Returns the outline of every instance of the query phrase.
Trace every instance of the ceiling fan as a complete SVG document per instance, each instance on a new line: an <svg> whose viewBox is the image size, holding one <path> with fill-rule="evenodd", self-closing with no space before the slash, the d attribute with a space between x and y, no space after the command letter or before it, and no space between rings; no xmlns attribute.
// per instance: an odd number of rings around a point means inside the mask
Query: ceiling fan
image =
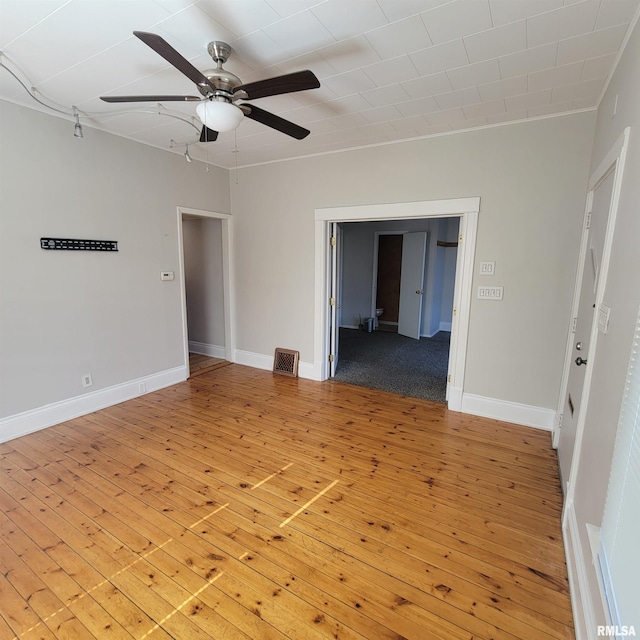
<svg viewBox="0 0 640 640"><path fill-rule="evenodd" d="M196 113L203 125L199 142L216 141L219 132L232 131L246 117L300 140L310 134L309 130L267 111L246 103L235 104L241 100L252 100L265 97L318 88L320 83L312 71L306 70L245 84L236 76L222 68L233 50L228 44L218 41L209 42L208 51L216 65L216 69L202 73L160 36L149 32L133 31L136 36L196 84L201 96L158 95L140 96L101 96L101 100L109 103L182 101L197 102Z"/></svg>

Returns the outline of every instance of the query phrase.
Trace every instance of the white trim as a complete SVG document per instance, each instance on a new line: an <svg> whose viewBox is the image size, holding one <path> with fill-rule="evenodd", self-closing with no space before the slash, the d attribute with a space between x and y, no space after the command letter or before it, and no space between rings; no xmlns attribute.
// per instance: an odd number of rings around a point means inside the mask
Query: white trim
<svg viewBox="0 0 640 640"><path fill-rule="evenodd" d="M246 351L238 349L235 349L234 354L234 362L238 364L264 370L273 370L274 360L274 356L269 356L253 352Z"/></svg>
<svg viewBox="0 0 640 640"><path fill-rule="evenodd" d="M317 381L321 381L321 372L322 368L320 362L311 363L301 362L300 360L298 371L299 377L302 378Z"/></svg>
<svg viewBox="0 0 640 640"><path fill-rule="evenodd" d="M554 410L502 400L465 393L462 396L462 412L535 428L552 431L557 414Z"/></svg>
<svg viewBox="0 0 640 640"><path fill-rule="evenodd" d="M460 387L456 387L450 384L449 384L448 388L449 392L448 403L450 408L453 406L458 407L457 411L462 411L463 399L463 389Z"/></svg>
<svg viewBox="0 0 640 640"><path fill-rule="evenodd" d="M221 220L222 262L224 323L225 354L221 356L230 362L234 362L235 344L235 321L233 287L233 265L232 254L233 232L233 217L229 214L177 206L178 245L180 272L179 278L181 295L183 343L185 366L188 372L188 360L189 346L186 301L186 288L184 262L183 221L184 214Z"/></svg>
<svg viewBox="0 0 640 640"><path fill-rule="evenodd" d="M320 381L328 378L328 271L327 267L328 253L328 223L335 222L396 219L460 217L461 249L457 254L454 306L457 312L453 319L448 375L449 379L448 388L463 389L464 381L472 289L472 283L480 197L456 199L315 209L314 345L314 362L320 362ZM461 393L447 394L448 408L455 411L461 411Z"/></svg>
<svg viewBox="0 0 640 640"><path fill-rule="evenodd" d="M185 381L187 377L187 370L185 366L179 366L161 372L88 393L11 416L0 420L0 442L4 442L99 410L142 395Z"/></svg>
<svg viewBox="0 0 640 640"><path fill-rule="evenodd" d="M216 358L226 359L226 350L224 346L214 345L189 340L188 345L189 352Z"/></svg>
<svg viewBox="0 0 640 640"><path fill-rule="evenodd" d="M457 217L465 213L474 212L479 212L480 202L479 197L427 201L405 202L386 204L378 204L315 209L315 221L370 221L396 219L397 220L417 218L444 217Z"/></svg>
<svg viewBox="0 0 640 640"><path fill-rule="evenodd" d="M576 640L596 640L595 632L596 628L596 616L590 593L586 566L579 534L579 527L573 502L566 502L563 519L563 536L569 583L569 587L574 621L574 628Z"/></svg>
<svg viewBox="0 0 640 640"><path fill-rule="evenodd" d="M252 352L236 349L235 352L235 363L246 366L259 369L273 371L274 357ZM322 381L320 376L322 367L319 362L309 363L300 361L298 367L298 374L300 378L308 379L318 381Z"/></svg>

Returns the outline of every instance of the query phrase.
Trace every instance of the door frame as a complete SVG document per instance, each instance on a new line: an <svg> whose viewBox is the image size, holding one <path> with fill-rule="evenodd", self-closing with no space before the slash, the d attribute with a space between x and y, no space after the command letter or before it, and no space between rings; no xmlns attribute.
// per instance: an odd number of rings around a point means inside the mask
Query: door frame
<svg viewBox="0 0 640 640"><path fill-rule="evenodd" d="M315 284L314 343L314 379L324 380L328 379L329 333L329 232L330 222L351 222L456 217L460 217L459 241L461 246L457 258L453 316L449 364L449 384L448 405L450 410L461 411L472 293L472 286L480 197L466 198L324 208L315 209Z"/></svg>
<svg viewBox="0 0 640 640"><path fill-rule="evenodd" d="M574 325L578 314L584 267L588 252L589 229L587 224L590 219L594 192L606 177L613 171L615 172L605 236L603 253L596 285L595 310L591 327L588 358L583 385L580 405L576 422L576 431L568 478L564 480L566 484L565 507L572 502L577 469L588 408L591 383L599 333L598 324L598 311L604 299L618 207L630 128L627 127L592 174L589 180L582 235L568 335L566 344L564 366L557 411L557 418L552 441L554 448L558 445L570 370L572 365L573 343L575 338Z"/></svg>
<svg viewBox="0 0 640 640"><path fill-rule="evenodd" d="M224 317L225 359L230 362L235 362L235 328L232 288L232 242L233 220L231 215L223 213L177 206L178 245L180 274L179 276L182 318L183 349L187 378L190 376L186 292L186 281L184 261L184 248L183 219L184 214L204 218L221 219L223 297Z"/></svg>

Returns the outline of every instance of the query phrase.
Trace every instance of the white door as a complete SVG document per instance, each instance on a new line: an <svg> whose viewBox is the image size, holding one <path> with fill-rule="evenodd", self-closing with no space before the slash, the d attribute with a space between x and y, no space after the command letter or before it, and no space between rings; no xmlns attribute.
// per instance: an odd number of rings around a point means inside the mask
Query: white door
<svg viewBox="0 0 640 640"><path fill-rule="evenodd" d="M559 434L558 449L561 476L565 486L569 479L576 435L577 424L581 402L587 399L589 390L585 386L585 373L588 360L595 352L595 345L590 344L595 315L596 294L600 275L602 271L602 263L614 181L615 172L611 171L607 177L602 180L593 193L593 200L586 249L586 254L583 268L578 311L573 338L573 348L563 412L562 426Z"/></svg>
<svg viewBox="0 0 640 640"><path fill-rule="evenodd" d="M425 258L427 234L426 232L416 232L403 234L400 294L398 328L398 333L415 339L420 339L423 296Z"/></svg>
<svg viewBox="0 0 640 640"><path fill-rule="evenodd" d="M334 377L338 362L339 330L340 315L338 302L340 298L338 264L340 228L338 223L332 222L330 225L330 263L331 267L330 290L330 298L329 302L330 306L330 377Z"/></svg>

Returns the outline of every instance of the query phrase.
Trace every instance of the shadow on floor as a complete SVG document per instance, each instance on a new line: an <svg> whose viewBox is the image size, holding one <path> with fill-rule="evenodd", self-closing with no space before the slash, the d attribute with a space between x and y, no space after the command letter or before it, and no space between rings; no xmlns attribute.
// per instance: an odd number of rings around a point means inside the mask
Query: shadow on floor
<svg viewBox="0 0 640 640"><path fill-rule="evenodd" d="M340 329L339 338L338 365L334 379L338 381L442 403L445 401L450 339L450 332L440 332L431 338L422 338L418 341L395 333L376 331L369 333L353 329Z"/></svg>

